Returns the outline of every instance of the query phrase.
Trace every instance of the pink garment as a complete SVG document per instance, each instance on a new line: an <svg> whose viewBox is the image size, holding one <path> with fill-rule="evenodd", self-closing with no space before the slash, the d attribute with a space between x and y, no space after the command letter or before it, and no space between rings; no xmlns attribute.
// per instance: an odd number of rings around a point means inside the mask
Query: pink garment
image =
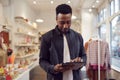
<svg viewBox="0 0 120 80"><path fill-rule="evenodd" d="M89 68L89 64L92 65L98 65L98 41L99 41L99 47L100 51L99 49L100 53L100 65L103 66L105 65L103 64L107 64L107 67L109 63L110 65L110 61L109 48L108 43L104 41L98 40L92 40L94 41L92 41L88 44L87 55L87 70Z"/></svg>

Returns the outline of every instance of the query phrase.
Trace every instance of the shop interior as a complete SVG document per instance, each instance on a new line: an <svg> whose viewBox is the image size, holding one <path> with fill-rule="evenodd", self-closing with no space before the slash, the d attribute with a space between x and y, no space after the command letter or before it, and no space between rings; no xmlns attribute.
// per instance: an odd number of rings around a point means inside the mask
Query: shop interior
<svg viewBox="0 0 120 80"><path fill-rule="evenodd" d="M46 74L45 73L39 66L39 54L40 48L39 50L41 40L41 36L48 31L52 29L56 26L56 18L55 9L57 5L64 3L69 4L73 9L72 21L72 25L71 28L76 31L82 35L84 40L84 44L92 37L94 36L105 41L109 44L109 50L111 65L111 74L108 76L117 80L120 80L120 77L118 76L120 73L120 43L120 0L0 0L0 79L5 77L6 71L8 74L8 78L9 76L14 80L46 80L45 78ZM88 80L86 76L83 80ZM85 70L83 67L83 72L85 72ZM10 56L12 56L12 60L11 58ZM37 72L40 71L41 73ZM2 70L5 69L5 71Z"/></svg>

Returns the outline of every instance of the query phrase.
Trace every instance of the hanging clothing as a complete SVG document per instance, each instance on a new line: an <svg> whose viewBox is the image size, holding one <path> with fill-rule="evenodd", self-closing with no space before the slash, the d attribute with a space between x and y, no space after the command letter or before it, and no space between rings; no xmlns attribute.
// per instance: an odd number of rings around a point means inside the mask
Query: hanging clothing
<svg viewBox="0 0 120 80"><path fill-rule="evenodd" d="M88 44L87 55L87 63L86 67L87 65L88 77L93 78L89 80L97 80L98 78L98 67L99 65L100 67L100 72L101 80L104 80L106 75L101 75L104 73L105 74L106 69L109 67L110 62L109 47L107 42L100 40L93 40ZM98 60L99 59L100 59L100 63L98 66ZM98 54L99 56L99 58L98 58ZM99 54L97 53L101 53Z"/></svg>
<svg viewBox="0 0 120 80"><path fill-rule="evenodd" d="M98 40L94 40L89 43L87 53L88 53L87 58L88 58L87 61L87 65L90 66L88 64L94 65L98 65ZM103 63L107 63L105 62L108 61L106 62L110 64L110 60L109 49L108 43L104 41L99 41L100 45L99 43L100 49L100 65L102 66L105 64Z"/></svg>
<svg viewBox="0 0 120 80"><path fill-rule="evenodd" d="M63 35L64 41L64 64L66 62L70 62L70 54L67 42L66 37L67 36ZM63 80L73 80L73 74L72 70L68 70L64 72L63 73Z"/></svg>
<svg viewBox="0 0 120 80"><path fill-rule="evenodd" d="M9 40L9 32L3 31L1 31L0 33L1 37L5 40L4 41L3 43L7 44L8 47L10 43Z"/></svg>
<svg viewBox="0 0 120 80"><path fill-rule="evenodd" d="M88 46L89 44L92 39L88 39L90 40L86 42L84 46L85 50L86 52L88 48Z"/></svg>

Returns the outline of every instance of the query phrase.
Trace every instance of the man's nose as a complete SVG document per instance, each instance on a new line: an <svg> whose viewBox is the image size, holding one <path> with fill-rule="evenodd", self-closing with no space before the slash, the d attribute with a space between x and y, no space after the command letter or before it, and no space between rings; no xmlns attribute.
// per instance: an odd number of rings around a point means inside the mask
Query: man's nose
<svg viewBox="0 0 120 80"><path fill-rule="evenodd" d="M64 25L64 28L68 28L68 24L66 22Z"/></svg>

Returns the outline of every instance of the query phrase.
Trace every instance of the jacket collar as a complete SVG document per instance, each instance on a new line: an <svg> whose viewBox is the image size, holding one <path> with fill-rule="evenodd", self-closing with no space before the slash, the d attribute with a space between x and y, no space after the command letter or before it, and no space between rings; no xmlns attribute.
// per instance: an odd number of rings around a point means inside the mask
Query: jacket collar
<svg viewBox="0 0 120 80"><path fill-rule="evenodd" d="M56 24L55 31L58 35L63 35L62 31L59 29L57 25ZM65 34L69 34L70 32L70 28L69 31Z"/></svg>

